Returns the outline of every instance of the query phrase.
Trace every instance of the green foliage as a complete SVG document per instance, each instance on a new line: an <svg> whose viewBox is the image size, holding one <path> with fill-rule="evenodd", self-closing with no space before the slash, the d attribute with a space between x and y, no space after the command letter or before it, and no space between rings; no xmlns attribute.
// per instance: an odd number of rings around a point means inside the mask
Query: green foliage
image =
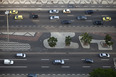
<svg viewBox="0 0 116 77"><path fill-rule="evenodd" d="M104 39L106 43L106 44L110 46L114 44L113 43L111 40L112 39L110 35L108 34L107 34Z"/></svg>
<svg viewBox="0 0 116 77"><path fill-rule="evenodd" d="M90 77L116 77L116 71L110 68L111 69L106 69L99 68L95 69L91 72L89 73Z"/></svg>
<svg viewBox="0 0 116 77"><path fill-rule="evenodd" d="M88 33L85 33L80 36L82 36L81 41L83 41L86 45L88 43L89 45L92 40L92 36L89 36Z"/></svg>
<svg viewBox="0 0 116 77"><path fill-rule="evenodd" d="M48 40L48 43L50 47L55 47L57 40L58 39L54 37L50 37Z"/></svg>
<svg viewBox="0 0 116 77"><path fill-rule="evenodd" d="M65 43L66 45L70 45L71 39L71 38L72 37L69 36L65 37Z"/></svg>

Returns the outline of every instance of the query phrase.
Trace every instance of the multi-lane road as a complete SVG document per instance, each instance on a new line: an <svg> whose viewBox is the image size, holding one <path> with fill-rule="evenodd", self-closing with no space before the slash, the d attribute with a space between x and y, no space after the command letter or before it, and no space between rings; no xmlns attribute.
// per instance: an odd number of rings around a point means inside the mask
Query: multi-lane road
<svg viewBox="0 0 116 77"><path fill-rule="evenodd" d="M112 56L109 58L100 58L98 55L98 53L92 54L88 53L84 54L77 53L79 54L69 53L70 54L64 53L58 53L54 54L54 53L49 54L51 53L46 54L38 53L33 53L27 52L27 57L24 59L16 58L15 55L16 52L10 53L9 52L5 54L0 54L0 73L5 74L11 73L12 74L18 73L19 74L35 73L44 74L76 74L80 73L81 74L85 73L86 74L93 70L91 69L98 68L114 68L113 61L114 56L115 58L115 54L109 54ZM64 65L54 65L53 66L52 61L56 59L62 59L66 62L65 63ZM9 65L4 65L3 62L4 59L9 59L14 60L14 65L8 66ZM94 63L86 63L84 62L85 58L89 58L94 60Z"/></svg>
<svg viewBox="0 0 116 77"><path fill-rule="evenodd" d="M83 26L83 27L90 26L88 27L92 26L95 27L93 26L99 27L99 26L103 27L104 26L113 27L111 26L115 27L116 25L115 26L116 22L115 23L116 19L116 11L104 11L94 10L94 14L89 15L85 14L85 11L72 11L71 14L63 14L61 9L60 12L61 13L56 14L52 14L48 13L48 10L44 11L40 10L42 11L19 11L18 15L23 15L24 19L22 20L14 20L14 16L16 15L8 15L9 23L9 27L14 29L17 28L19 29L23 27L25 28L26 27L27 29L31 27L31 28L44 27L48 26L57 27L63 26L67 27L72 26L70 27L76 26L74 27ZM0 11L0 27L6 27L7 18L5 14L5 11ZM103 25L93 25L93 22L97 20L98 20L102 21L102 17L106 16L104 17L109 16L113 19L112 20L107 22L103 21ZM37 19L31 19L30 17L31 13L34 13L38 15L40 17ZM76 17L79 16L84 16L82 15L87 16L88 19L86 20L77 20ZM58 20L50 20L49 17L54 15L55 15L56 15L60 17L60 19ZM66 24L61 24L62 19L63 20L71 20L72 22L72 23L68 25Z"/></svg>

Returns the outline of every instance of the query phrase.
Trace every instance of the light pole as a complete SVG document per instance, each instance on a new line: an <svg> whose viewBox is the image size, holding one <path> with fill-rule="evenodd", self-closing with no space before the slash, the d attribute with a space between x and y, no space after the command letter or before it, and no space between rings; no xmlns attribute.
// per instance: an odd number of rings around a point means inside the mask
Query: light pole
<svg viewBox="0 0 116 77"><path fill-rule="evenodd" d="M9 42L9 24L8 17L9 11L6 11L5 13L7 16L7 38L8 40L7 41Z"/></svg>

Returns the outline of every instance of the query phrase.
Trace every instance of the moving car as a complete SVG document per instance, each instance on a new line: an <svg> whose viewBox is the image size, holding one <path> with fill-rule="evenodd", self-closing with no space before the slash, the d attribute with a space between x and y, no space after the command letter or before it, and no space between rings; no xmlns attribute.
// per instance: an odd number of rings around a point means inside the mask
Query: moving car
<svg viewBox="0 0 116 77"><path fill-rule="evenodd" d="M80 20L86 20L88 18L85 16L77 16L77 19Z"/></svg>
<svg viewBox="0 0 116 77"><path fill-rule="evenodd" d="M21 15L15 15L15 20L19 20L23 19L23 16Z"/></svg>
<svg viewBox="0 0 116 77"><path fill-rule="evenodd" d="M88 63L93 63L93 60L91 59L85 59L85 62Z"/></svg>
<svg viewBox="0 0 116 77"><path fill-rule="evenodd" d="M15 64L14 63L14 61L9 59L4 59L4 64L9 65Z"/></svg>
<svg viewBox="0 0 116 77"><path fill-rule="evenodd" d="M107 53L100 53L99 56L102 57L109 57L111 56Z"/></svg>
<svg viewBox="0 0 116 77"><path fill-rule="evenodd" d="M111 17L103 17L103 21L111 21Z"/></svg>
<svg viewBox="0 0 116 77"><path fill-rule="evenodd" d="M26 56L26 54L24 53L18 53L17 52L16 57L23 58L27 57Z"/></svg>
<svg viewBox="0 0 116 77"><path fill-rule="evenodd" d="M51 21L53 19L59 19L59 16L50 16Z"/></svg>
<svg viewBox="0 0 116 77"><path fill-rule="evenodd" d="M86 13L84 14L93 14L95 12L92 10L88 10L84 12Z"/></svg>
<svg viewBox="0 0 116 77"><path fill-rule="evenodd" d="M49 10L49 13L59 13L59 11L54 9L55 10Z"/></svg>
<svg viewBox="0 0 116 77"><path fill-rule="evenodd" d="M37 77L37 74L28 74L28 77Z"/></svg>
<svg viewBox="0 0 116 77"><path fill-rule="evenodd" d="M70 9L65 9L64 8L63 13L71 13Z"/></svg>
<svg viewBox="0 0 116 77"><path fill-rule="evenodd" d="M65 64L64 60L55 60L54 59L53 64Z"/></svg>
<svg viewBox="0 0 116 77"><path fill-rule="evenodd" d="M31 16L33 19L37 19L38 17L38 15L35 15L33 12Z"/></svg>
<svg viewBox="0 0 116 77"><path fill-rule="evenodd" d="M65 24L71 24L71 21L69 20L64 20L60 23Z"/></svg>
<svg viewBox="0 0 116 77"><path fill-rule="evenodd" d="M14 10L12 10L8 13L13 14L18 14L18 11Z"/></svg>
<svg viewBox="0 0 116 77"><path fill-rule="evenodd" d="M96 25L103 25L103 22L101 21L94 21L93 24Z"/></svg>

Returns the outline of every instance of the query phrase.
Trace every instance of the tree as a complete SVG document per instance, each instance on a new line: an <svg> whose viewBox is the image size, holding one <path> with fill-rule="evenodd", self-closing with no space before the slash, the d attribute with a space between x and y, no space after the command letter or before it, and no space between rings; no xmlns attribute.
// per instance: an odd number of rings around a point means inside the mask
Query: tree
<svg viewBox="0 0 116 77"><path fill-rule="evenodd" d="M90 44L90 43L92 40L92 36L89 36L88 33L85 33L80 36L82 36L81 40L86 46L86 44Z"/></svg>
<svg viewBox="0 0 116 77"><path fill-rule="evenodd" d="M55 47L57 40L58 39L54 37L50 37L48 40L48 43L50 47Z"/></svg>
<svg viewBox="0 0 116 77"><path fill-rule="evenodd" d="M98 68L96 69L95 69L91 72L89 73L90 77L116 77L116 71L110 68L108 69Z"/></svg>
<svg viewBox="0 0 116 77"><path fill-rule="evenodd" d="M66 45L70 45L71 39L71 38L72 37L69 36L65 37L65 43Z"/></svg>
<svg viewBox="0 0 116 77"><path fill-rule="evenodd" d="M111 41L112 37L108 34L107 34L104 39L106 44L109 46L113 45L113 42Z"/></svg>

